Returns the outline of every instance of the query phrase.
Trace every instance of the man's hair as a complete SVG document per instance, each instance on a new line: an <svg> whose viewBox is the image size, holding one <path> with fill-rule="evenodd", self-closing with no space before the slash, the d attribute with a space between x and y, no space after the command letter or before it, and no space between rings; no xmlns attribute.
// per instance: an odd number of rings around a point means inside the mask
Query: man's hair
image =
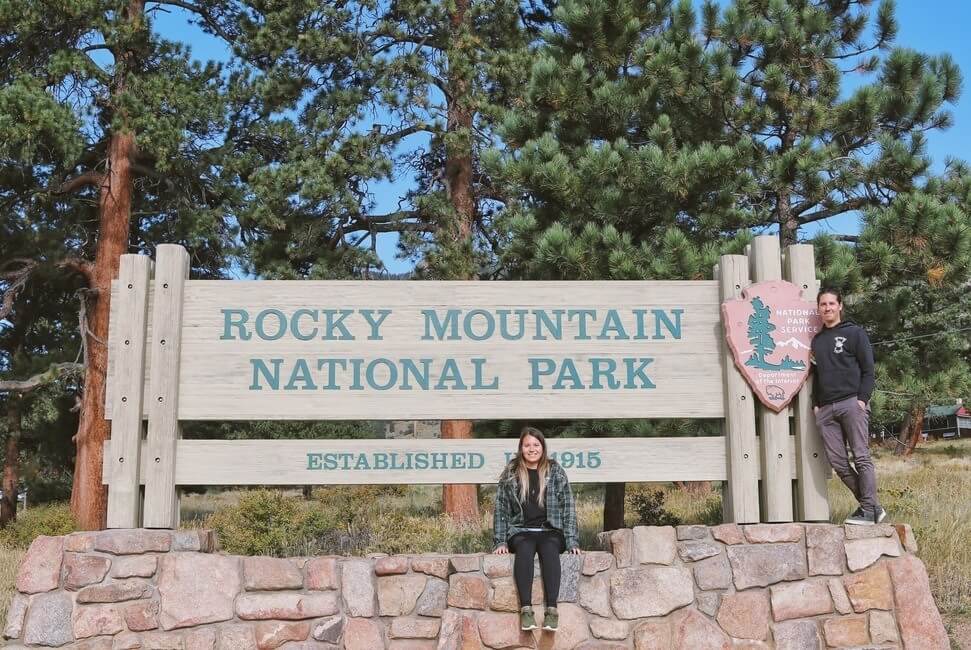
<svg viewBox="0 0 971 650"><path fill-rule="evenodd" d="M820 289L817 295L817 305L821 297L825 294L830 294L834 296L839 304L843 304L843 297L841 292L839 289L831 287L825 287Z"/></svg>

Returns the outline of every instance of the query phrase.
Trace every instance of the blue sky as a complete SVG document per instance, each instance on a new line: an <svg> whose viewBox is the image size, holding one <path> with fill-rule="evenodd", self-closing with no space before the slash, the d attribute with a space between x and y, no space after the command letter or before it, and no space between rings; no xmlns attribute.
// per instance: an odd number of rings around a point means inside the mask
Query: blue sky
<svg viewBox="0 0 971 650"><path fill-rule="evenodd" d="M967 80L971 78L971 45L966 37L967 26L971 24L971 2L956 0L898 0L896 13L900 28L896 44L931 55L950 53L961 69L966 81L963 85L964 95L956 106L951 108L955 125L945 132L933 132L928 135L929 150L934 160L934 171L941 172L948 157L971 159L971 94ZM172 9L169 13L155 12L154 17L156 28L166 37L190 44L193 56L201 60L213 59L226 60L227 51L219 42L188 23L182 10ZM397 208L399 197L408 189L409 179L401 179L393 183L375 184L372 188L380 212L391 211ZM379 239L378 252L389 271L395 273L412 269L411 261L395 259L396 236L388 234ZM854 233L858 230L856 216L843 216L813 224L813 229L803 232L808 236L819 230L837 233ZM870 77L861 75L861 83ZM854 85L849 78L848 89Z"/></svg>

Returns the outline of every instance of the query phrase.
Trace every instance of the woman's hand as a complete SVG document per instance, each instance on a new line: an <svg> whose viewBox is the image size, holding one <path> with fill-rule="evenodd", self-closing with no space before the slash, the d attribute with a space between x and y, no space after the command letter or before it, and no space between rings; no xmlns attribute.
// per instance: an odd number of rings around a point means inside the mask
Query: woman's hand
<svg viewBox="0 0 971 650"><path fill-rule="evenodd" d="M495 554L503 555L504 554L508 554L509 552L508 546L505 544L503 544L499 546L492 552Z"/></svg>
<svg viewBox="0 0 971 650"><path fill-rule="evenodd" d="M581 553L581 549L579 547L575 547L567 551L571 554L579 555Z"/></svg>

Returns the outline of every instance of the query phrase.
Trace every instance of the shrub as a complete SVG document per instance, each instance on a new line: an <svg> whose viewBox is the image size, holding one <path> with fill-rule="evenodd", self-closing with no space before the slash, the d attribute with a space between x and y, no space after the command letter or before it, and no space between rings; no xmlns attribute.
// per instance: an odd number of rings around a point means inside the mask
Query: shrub
<svg viewBox="0 0 971 650"><path fill-rule="evenodd" d="M315 503L287 496L277 491L263 489L246 492L236 504L219 509L208 518L207 526L215 530L223 550L233 554L286 556L301 551L314 551L313 544L307 543L333 528L333 523Z"/></svg>
<svg viewBox="0 0 971 650"><path fill-rule="evenodd" d="M76 530L76 522L71 514L69 503L56 503L40 506L27 508L19 512L17 519L6 526L0 533L0 542L7 546L26 549L37 536L44 535L55 536L64 535Z"/></svg>
<svg viewBox="0 0 971 650"><path fill-rule="evenodd" d="M652 526L675 526L681 524L680 518L665 509L664 504L666 492L660 489L653 490L645 487L638 486L628 490L625 497L627 507L633 511L635 518L635 525Z"/></svg>

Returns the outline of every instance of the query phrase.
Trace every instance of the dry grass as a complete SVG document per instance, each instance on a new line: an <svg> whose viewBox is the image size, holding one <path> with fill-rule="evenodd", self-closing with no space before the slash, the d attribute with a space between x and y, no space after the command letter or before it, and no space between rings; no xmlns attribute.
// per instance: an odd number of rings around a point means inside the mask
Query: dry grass
<svg viewBox="0 0 971 650"><path fill-rule="evenodd" d="M15 593L15 586L17 569L22 558L25 553L24 549L8 547L0 545L0 622L5 622L8 609Z"/></svg>

